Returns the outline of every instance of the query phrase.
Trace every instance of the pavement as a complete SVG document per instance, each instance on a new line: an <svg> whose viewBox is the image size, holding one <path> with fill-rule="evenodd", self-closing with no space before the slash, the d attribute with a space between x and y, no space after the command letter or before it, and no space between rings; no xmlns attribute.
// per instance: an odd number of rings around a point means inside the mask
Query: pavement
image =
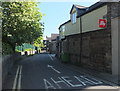
<svg viewBox="0 0 120 91"><path fill-rule="evenodd" d="M113 76L113 75L108 73L104 73L97 71L89 69L88 69L78 66L70 64L66 64L68 68L69 67L73 69L74 67L75 71L81 72L92 75L105 80L116 84L120 85L120 81L119 83L118 78L117 76Z"/></svg>
<svg viewBox="0 0 120 91"><path fill-rule="evenodd" d="M38 91L44 90L48 90L48 91L52 89L61 90L73 90L78 91L89 90L93 91L95 89L101 91L108 89L108 91L118 91L118 85L114 83L100 78L94 75L87 73L87 70L85 73L85 70L81 69L69 64L64 64L60 62L61 61L57 59L54 54L35 54L37 55L27 57L24 59L20 61L13 67L8 75L8 77L4 83L3 84L3 91L6 90L10 90L15 91L16 89L21 90L40 90Z"/></svg>

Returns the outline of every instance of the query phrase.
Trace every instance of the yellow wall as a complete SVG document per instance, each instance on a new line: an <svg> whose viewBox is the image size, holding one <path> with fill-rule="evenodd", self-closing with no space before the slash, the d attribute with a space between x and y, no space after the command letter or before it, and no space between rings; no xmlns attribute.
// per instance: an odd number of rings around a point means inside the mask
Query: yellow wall
<svg viewBox="0 0 120 91"><path fill-rule="evenodd" d="M66 24L65 25L65 35L68 36L69 35L76 34L80 33L80 19L78 18L76 18L76 23L73 24L72 21L72 14L76 12L76 16L77 15L77 11L74 7L71 14L71 22L70 22Z"/></svg>
<svg viewBox="0 0 120 91"><path fill-rule="evenodd" d="M64 35L66 36L74 34L76 34L80 33L80 18L76 18L76 23L72 24L72 14L76 12L76 16L77 14L76 9L74 7L71 14L71 22L69 22L65 24L65 31ZM65 38L63 37L62 36L62 31L60 34L60 39ZM64 26L64 25L63 24L63 26ZM62 26L61 27L62 29Z"/></svg>
<svg viewBox="0 0 120 91"><path fill-rule="evenodd" d="M99 28L99 19L103 19L103 15L104 17L107 13L107 5L106 5L102 7L92 11L86 14L81 17L82 19L82 32L87 32L99 29L103 29L101 28ZM72 24L72 19L71 22L65 24L65 34L64 32L65 36L66 36L80 33L80 18L75 18L77 19L76 22L77 23ZM77 10L74 8L72 12L73 13ZM59 35L62 36L62 34ZM72 18L72 15L71 16Z"/></svg>
<svg viewBox="0 0 120 91"><path fill-rule="evenodd" d="M85 32L91 31L93 30L102 29L100 28L99 27L99 19L103 19L103 16L107 14L107 6L108 5L104 6L89 13L82 16L82 31Z"/></svg>
<svg viewBox="0 0 120 91"><path fill-rule="evenodd" d="M62 26L59 31L59 38L60 40L64 38L65 38L65 33L63 36ZM60 33L60 31L61 31L61 32Z"/></svg>
<svg viewBox="0 0 120 91"><path fill-rule="evenodd" d="M64 25L62 26L65 26L65 30L64 35L66 36L74 34L76 34L80 33L80 18L75 18L77 19L76 22L77 23L72 24L72 21L67 23ZM63 30L61 28L63 27L61 27L59 31L61 31L60 34L60 39L65 38L61 36L63 36L62 32L63 33L61 30Z"/></svg>
<svg viewBox="0 0 120 91"><path fill-rule="evenodd" d="M66 24L65 25L65 33L66 37L68 35L76 34L80 33L80 18L75 18L77 19L76 22L77 23L72 24L72 21Z"/></svg>

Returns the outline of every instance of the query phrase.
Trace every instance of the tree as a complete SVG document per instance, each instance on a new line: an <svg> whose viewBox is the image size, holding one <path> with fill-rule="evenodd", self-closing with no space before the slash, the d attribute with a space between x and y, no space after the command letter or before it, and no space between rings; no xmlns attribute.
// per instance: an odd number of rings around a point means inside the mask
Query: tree
<svg viewBox="0 0 120 91"><path fill-rule="evenodd" d="M44 47L42 40L44 38L40 37L35 40L33 45L37 47Z"/></svg>
<svg viewBox="0 0 120 91"><path fill-rule="evenodd" d="M18 45L22 45L22 43L31 43L37 39L42 37L44 28L43 27L44 24L40 22L42 18L42 13L40 12L38 6L37 8L37 3L33 2L3 2L2 5L2 11L3 9L2 18L2 41L9 44L12 48L15 53L15 48L16 44Z"/></svg>

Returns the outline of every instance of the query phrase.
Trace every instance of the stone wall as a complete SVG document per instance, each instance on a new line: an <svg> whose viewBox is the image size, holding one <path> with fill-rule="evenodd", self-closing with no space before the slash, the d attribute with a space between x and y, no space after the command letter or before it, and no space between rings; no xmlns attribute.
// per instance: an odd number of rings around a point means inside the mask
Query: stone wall
<svg viewBox="0 0 120 91"><path fill-rule="evenodd" d="M83 66L84 67L90 68L96 70L100 71L105 72L111 73L111 66L112 62L111 55L111 32L108 30L95 30L97 31L87 33L83 33L82 36L83 36L82 43L82 50L81 63Z"/></svg>
<svg viewBox="0 0 120 91"><path fill-rule="evenodd" d="M120 10L120 1L119 3L117 2L111 2L113 3L109 3L109 4L111 11L110 10L111 14L111 18L114 18L120 16L120 12L119 14Z"/></svg>
<svg viewBox="0 0 120 91"><path fill-rule="evenodd" d="M14 63L21 55L20 53L16 53L12 55L7 55L4 57L2 57L2 80L4 84L4 81L6 78L8 74L8 73L12 67Z"/></svg>
<svg viewBox="0 0 120 91"><path fill-rule="evenodd" d="M66 37L66 38L68 42L68 45L70 46L67 46L70 59L70 63L75 64L79 64L80 60L80 34L75 34L77 35L74 35Z"/></svg>
<svg viewBox="0 0 120 91"><path fill-rule="evenodd" d="M62 48L61 53L69 53L68 48L68 41L69 40L65 39L61 41L61 50Z"/></svg>
<svg viewBox="0 0 120 91"><path fill-rule="evenodd" d="M90 32L82 33L82 43L80 37L81 35L80 34L71 36L69 36L66 38L68 42L67 48L68 46L68 52L70 56L70 63L77 65L79 65L83 67L93 69L99 71L111 73L111 61L112 63L111 58L111 31L109 30L103 29L105 30L98 30Z"/></svg>

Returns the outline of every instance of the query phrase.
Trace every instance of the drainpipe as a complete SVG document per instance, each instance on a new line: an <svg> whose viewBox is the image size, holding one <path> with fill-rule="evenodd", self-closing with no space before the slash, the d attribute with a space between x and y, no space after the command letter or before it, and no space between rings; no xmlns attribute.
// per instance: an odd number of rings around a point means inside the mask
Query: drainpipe
<svg viewBox="0 0 120 91"><path fill-rule="evenodd" d="M81 63L82 57L81 59L82 55L82 19L80 15L80 59L79 63Z"/></svg>

